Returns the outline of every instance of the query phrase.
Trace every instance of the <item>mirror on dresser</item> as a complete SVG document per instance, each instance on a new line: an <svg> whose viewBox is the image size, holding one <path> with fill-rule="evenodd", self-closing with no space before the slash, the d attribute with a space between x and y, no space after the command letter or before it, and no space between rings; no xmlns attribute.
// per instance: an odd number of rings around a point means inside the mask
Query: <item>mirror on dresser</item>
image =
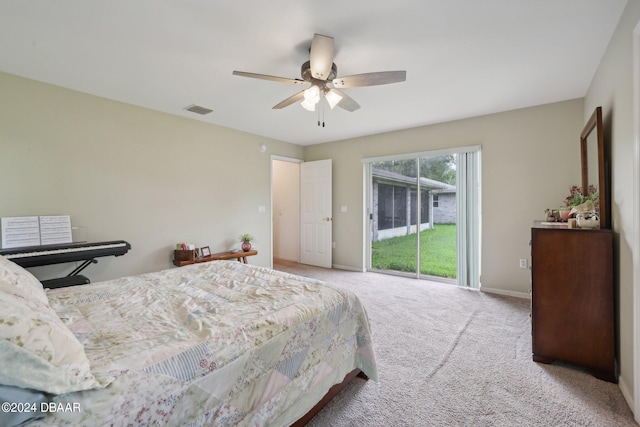
<svg viewBox="0 0 640 427"><path fill-rule="evenodd" d="M587 122L580 136L581 153L582 191L586 197L589 193L589 187L592 186L599 192L599 199L597 208L600 221L600 228L610 228L610 213L608 204L609 196L608 162L607 153L604 142L604 136L602 116L602 111L601 107L597 107Z"/></svg>

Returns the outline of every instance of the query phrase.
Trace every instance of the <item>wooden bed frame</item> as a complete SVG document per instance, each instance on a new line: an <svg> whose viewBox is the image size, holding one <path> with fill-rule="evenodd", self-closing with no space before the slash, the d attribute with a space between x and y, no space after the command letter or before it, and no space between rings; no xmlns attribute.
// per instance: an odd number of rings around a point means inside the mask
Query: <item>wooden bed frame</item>
<svg viewBox="0 0 640 427"><path fill-rule="evenodd" d="M297 421L290 426L292 427L303 427L334 397L348 384L356 377L359 377L368 380L368 378L360 369L356 368L345 376L344 380L340 383L332 386L322 399L306 414Z"/></svg>

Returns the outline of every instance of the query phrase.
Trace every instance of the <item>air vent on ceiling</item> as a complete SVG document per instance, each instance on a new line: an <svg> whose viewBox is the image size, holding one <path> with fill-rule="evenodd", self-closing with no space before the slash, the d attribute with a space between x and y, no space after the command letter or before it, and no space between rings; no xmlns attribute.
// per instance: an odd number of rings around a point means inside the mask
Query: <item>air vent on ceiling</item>
<svg viewBox="0 0 640 427"><path fill-rule="evenodd" d="M200 106L193 104L191 105L184 108L184 109L191 112L199 114L204 115L211 113L213 110Z"/></svg>

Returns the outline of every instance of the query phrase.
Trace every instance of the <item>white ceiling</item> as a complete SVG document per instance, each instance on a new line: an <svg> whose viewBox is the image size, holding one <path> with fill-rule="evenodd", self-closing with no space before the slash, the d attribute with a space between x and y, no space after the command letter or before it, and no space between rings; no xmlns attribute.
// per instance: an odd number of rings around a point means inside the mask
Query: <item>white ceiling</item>
<svg viewBox="0 0 640 427"><path fill-rule="evenodd" d="M399 0L395 1L351 0L298 1L218 0L3 0L0 4L0 71L14 74L95 95L301 145L308 145L430 124L581 97L584 96L627 0ZM231 75L236 70L300 79L300 67L308 58L308 50L314 32L335 38L337 76L392 70L407 70L407 82L383 86L343 89L362 106L352 114L339 108L324 110L325 127L317 127L318 115L295 104L278 111L271 107L302 89L298 86ZM194 103L214 110L210 115L200 116L182 109Z"/></svg>

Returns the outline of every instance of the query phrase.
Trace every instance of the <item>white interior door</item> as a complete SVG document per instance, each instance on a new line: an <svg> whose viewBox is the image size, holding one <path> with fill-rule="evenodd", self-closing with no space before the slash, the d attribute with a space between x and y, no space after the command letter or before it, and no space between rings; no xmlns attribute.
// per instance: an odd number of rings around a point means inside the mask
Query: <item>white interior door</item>
<svg viewBox="0 0 640 427"><path fill-rule="evenodd" d="M300 262L306 264L328 268L332 268L332 159L300 163L300 186L301 214L300 219L301 223L300 236Z"/></svg>

